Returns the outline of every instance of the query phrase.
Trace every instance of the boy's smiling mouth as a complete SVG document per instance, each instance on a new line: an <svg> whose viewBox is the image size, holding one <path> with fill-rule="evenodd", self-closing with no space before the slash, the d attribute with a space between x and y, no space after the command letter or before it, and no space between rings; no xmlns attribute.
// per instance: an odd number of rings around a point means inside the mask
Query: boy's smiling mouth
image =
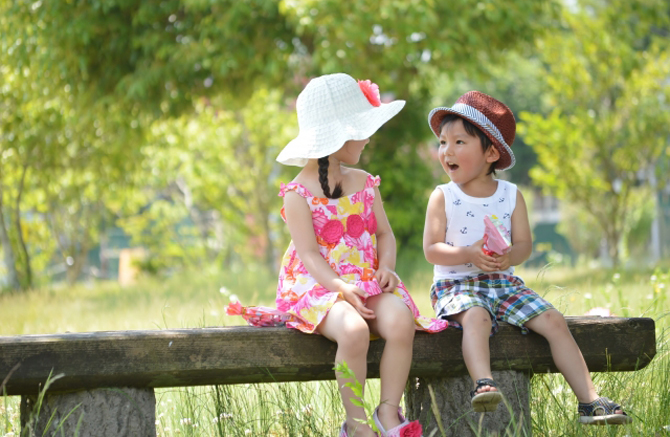
<svg viewBox="0 0 670 437"><path fill-rule="evenodd" d="M449 169L449 170L454 171L458 169L459 167L459 165L451 162L448 162L446 163Z"/></svg>

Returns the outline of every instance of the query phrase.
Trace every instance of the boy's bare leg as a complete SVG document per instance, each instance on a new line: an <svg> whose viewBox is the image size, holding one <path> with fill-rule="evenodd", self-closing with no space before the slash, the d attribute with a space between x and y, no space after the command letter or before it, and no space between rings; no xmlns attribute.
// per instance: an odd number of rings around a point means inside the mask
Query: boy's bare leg
<svg viewBox="0 0 670 437"><path fill-rule="evenodd" d="M377 317L369 321L371 332L386 341L380 364L380 379L381 389L378 416L380 421L387 431L401 424L397 413L401 398L405 389L411 365L413 349L413 342L416 329L411 311L400 298L390 293L383 293L367 299L367 306L374 311Z"/></svg>
<svg viewBox="0 0 670 437"><path fill-rule="evenodd" d="M582 354L570 331L562 314L555 309L551 309L528 321L525 326L546 338L549 343L554 361L558 369L563 375L580 402L587 403L594 401L598 396ZM621 409L617 411L618 415L622 413Z"/></svg>
<svg viewBox="0 0 670 437"><path fill-rule="evenodd" d="M357 380L364 388L367 371L367 353L369 346L370 331L367 323L351 305L344 301L338 301L333 306L326 317L319 325L317 329L323 336L338 344L335 360L336 364L344 361L353 372ZM352 380L343 378L341 374L336 372L337 383L346 413L347 429L349 436L376 436L371 428L355 420L358 419L367 420L364 409L353 404L350 399L354 396L352 390L344 385Z"/></svg>
<svg viewBox="0 0 670 437"><path fill-rule="evenodd" d="M484 378L489 378L493 379L490 366L490 351L489 340L492 324L490 313L483 307L476 306L449 318L456 321L463 327L463 333L462 350L465 363L474 385L476 380ZM485 386L479 389L477 393L481 393L491 391L498 391L495 387Z"/></svg>

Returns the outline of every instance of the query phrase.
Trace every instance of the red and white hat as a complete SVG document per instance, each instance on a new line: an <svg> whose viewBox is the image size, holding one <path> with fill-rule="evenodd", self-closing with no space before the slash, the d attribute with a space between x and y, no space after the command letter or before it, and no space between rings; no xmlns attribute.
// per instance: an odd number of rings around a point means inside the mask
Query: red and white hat
<svg viewBox="0 0 670 437"><path fill-rule="evenodd" d="M349 140L363 140L368 138L403 108L405 101L397 100L387 103L381 103L377 86L369 81L357 81L345 73L336 73L322 76L312 79L298 97L296 106L299 128L299 134L278 154L277 161L286 165L305 166L308 160L327 156L337 151Z"/></svg>
<svg viewBox="0 0 670 437"><path fill-rule="evenodd" d="M485 135L489 138L500 153L500 157L494 169L503 171L512 168L516 162L511 147L515 137L516 122L513 114L509 107L489 95L476 91L469 91L460 97L452 107L439 107L432 109L428 116L428 121L432 131L439 138L440 125L444 117L449 114L454 114L471 122L480 128Z"/></svg>

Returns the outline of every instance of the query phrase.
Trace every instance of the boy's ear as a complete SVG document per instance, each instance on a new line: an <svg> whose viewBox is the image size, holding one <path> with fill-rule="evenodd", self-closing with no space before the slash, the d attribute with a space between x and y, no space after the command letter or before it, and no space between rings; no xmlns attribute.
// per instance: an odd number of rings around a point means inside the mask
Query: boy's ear
<svg viewBox="0 0 670 437"><path fill-rule="evenodd" d="M498 149L493 145L491 145L487 151L487 155L486 160L488 163L492 163L498 161L500 158L500 153Z"/></svg>

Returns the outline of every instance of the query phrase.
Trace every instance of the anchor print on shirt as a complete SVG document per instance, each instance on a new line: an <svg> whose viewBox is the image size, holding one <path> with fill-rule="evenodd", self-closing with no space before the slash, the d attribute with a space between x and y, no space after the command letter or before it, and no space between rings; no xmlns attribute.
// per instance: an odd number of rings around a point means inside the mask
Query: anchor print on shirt
<svg viewBox="0 0 670 437"><path fill-rule="evenodd" d="M509 213L505 213L503 217L503 219L505 219L510 218L510 214Z"/></svg>
<svg viewBox="0 0 670 437"><path fill-rule="evenodd" d="M486 207L490 206L488 205L490 204L484 204L481 206Z"/></svg>
<svg viewBox="0 0 670 437"><path fill-rule="evenodd" d="M471 263L467 263L464 265L468 268L474 267L473 266L473 264Z"/></svg>
<svg viewBox="0 0 670 437"><path fill-rule="evenodd" d="M471 217L475 217L475 216L471 211L467 211L466 216Z"/></svg>
<svg viewBox="0 0 670 437"><path fill-rule="evenodd" d="M452 242L446 242L446 244L453 247L454 245L454 243Z"/></svg>
<svg viewBox="0 0 670 437"><path fill-rule="evenodd" d="M502 197L500 198L499 198L498 202L501 203L505 201L505 199L506 198Z"/></svg>
<svg viewBox="0 0 670 437"><path fill-rule="evenodd" d="M460 229L460 233L465 235L466 233L467 235L467 227L462 227L464 228Z"/></svg>
<svg viewBox="0 0 670 437"><path fill-rule="evenodd" d="M457 205L461 205L462 201L459 199L458 199L454 201L453 204L459 206Z"/></svg>

